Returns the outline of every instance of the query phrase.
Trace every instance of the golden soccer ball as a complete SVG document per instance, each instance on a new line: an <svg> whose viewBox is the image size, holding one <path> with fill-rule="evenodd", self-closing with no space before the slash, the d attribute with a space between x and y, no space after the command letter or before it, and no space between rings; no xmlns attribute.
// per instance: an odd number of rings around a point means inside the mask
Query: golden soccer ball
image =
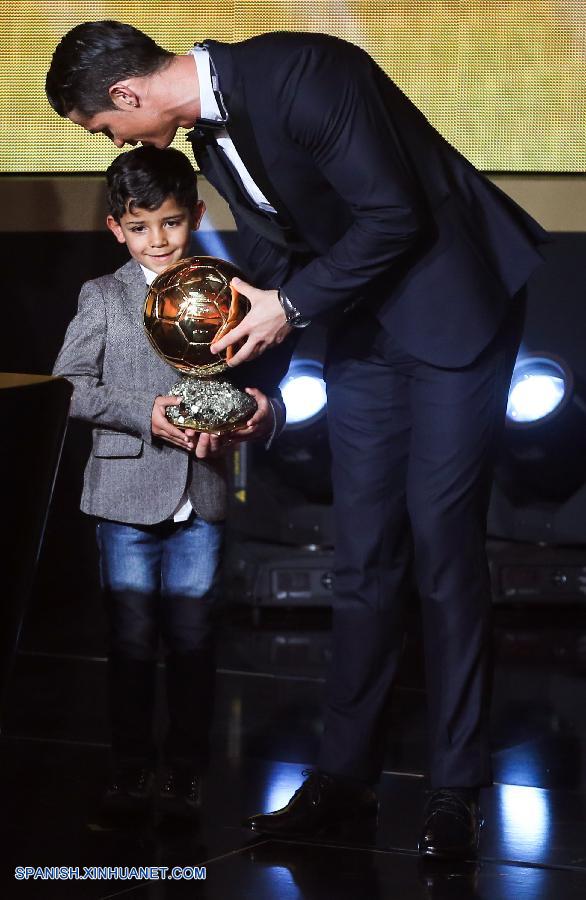
<svg viewBox="0 0 586 900"><path fill-rule="evenodd" d="M233 346L219 354L212 354L210 345L240 323L250 308L249 301L232 287L230 282L235 277L243 277L237 268L225 260L206 256L192 256L170 266L153 280L144 305L144 323L147 335L156 352L181 373L202 377L215 375L227 370L227 361L239 348Z"/></svg>

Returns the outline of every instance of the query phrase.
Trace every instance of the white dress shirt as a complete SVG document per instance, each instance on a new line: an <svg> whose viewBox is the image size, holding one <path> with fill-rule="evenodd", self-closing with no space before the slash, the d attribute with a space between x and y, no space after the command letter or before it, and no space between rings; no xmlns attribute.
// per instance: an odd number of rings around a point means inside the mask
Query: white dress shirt
<svg viewBox="0 0 586 900"><path fill-rule="evenodd" d="M189 51L193 56L196 64L200 95L201 117L208 120L222 122L223 118L214 93L219 87L213 84L213 76L211 70L209 52L203 47L198 45ZM276 213L276 211L256 184L244 164L236 149L232 140L225 129L218 129L214 134L215 140L237 171L244 187L249 196L256 206L266 211Z"/></svg>

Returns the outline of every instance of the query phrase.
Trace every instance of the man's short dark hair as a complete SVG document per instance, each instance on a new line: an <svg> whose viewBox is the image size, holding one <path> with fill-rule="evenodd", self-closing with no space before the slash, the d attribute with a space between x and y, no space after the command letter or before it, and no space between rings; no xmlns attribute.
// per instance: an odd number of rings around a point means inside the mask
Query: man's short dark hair
<svg viewBox="0 0 586 900"><path fill-rule="evenodd" d="M46 80L46 93L50 104L59 115L65 117L74 109L88 118L114 106L108 91L111 86L126 78L150 75L169 64L174 55L162 48L150 37L132 26L115 21L105 20L85 23L76 26L64 35L54 52Z"/></svg>
<svg viewBox="0 0 586 900"><path fill-rule="evenodd" d="M118 223L127 210L134 214L136 208L151 210L158 209L170 195L174 198L178 205L192 210L196 205L198 198L196 173L187 157L181 152L173 148L159 149L149 146L142 146L121 154L111 163L106 173L108 192L108 203L111 214Z"/></svg>

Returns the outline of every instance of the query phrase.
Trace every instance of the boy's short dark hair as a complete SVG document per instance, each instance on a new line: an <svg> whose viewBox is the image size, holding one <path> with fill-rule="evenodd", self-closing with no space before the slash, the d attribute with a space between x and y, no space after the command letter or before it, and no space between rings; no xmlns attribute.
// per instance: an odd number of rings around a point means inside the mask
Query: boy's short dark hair
<svg viewBox="0 0 586 900"><path fill-rule="evenodd" d="M106 172L108 192L108 203L111 214L118 223L127 210L134 212L136 208L151 210L157 209L172 195L178 204L192 210L198 201L197 176L188 158L181 152L173 148L160 149L150 146L142 146L121 154L111 163Z"/></svg>
<svg viewBox="0 0 586 900"><path fill-rule="evenodd" d="M169 64L174 55L159 46L152 38L130 25L110 20L103 20L79 24L65 34L55 49L46 79L45 91L50 105L60 116L66 117L74 108L87 118L114 106L108 91L111 86L126 78L150 75Z"/></svg>

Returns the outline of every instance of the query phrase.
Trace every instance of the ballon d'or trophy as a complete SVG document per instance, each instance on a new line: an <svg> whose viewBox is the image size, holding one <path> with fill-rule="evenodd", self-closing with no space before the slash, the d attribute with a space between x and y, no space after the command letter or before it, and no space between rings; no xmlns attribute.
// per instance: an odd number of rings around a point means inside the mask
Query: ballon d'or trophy
<svg viewBox="0 0 586 900"><path fill-rule="evenodd" d="M179 261L166 269L153 280L144 305L144 323L147 335L156 352L184 376L171 388L169 394L181 398L181 404L166 407L166 416L176 427L218 434L241 427L257 408L256 400L221 376L228 368L227 361L238 349L233 346L219 354L212 354L210 345L238 325L250 308L249 301L230 284L232 278L241 276L238 270L228 262L214 257L194 256Z"/></svg>

